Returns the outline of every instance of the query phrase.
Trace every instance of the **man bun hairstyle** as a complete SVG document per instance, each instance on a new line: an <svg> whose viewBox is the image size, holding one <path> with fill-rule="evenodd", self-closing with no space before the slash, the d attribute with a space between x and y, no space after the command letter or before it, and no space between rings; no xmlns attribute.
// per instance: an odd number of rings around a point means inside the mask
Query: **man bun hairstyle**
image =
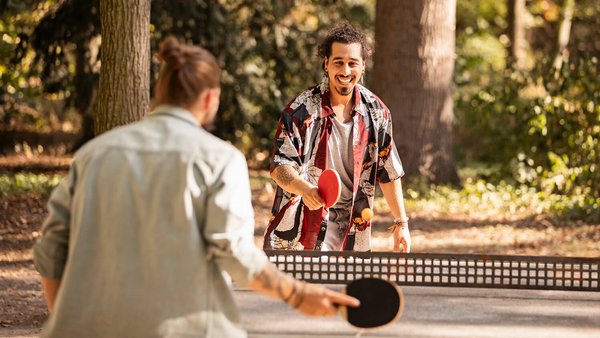
<svg viewBox="0 0 600 338"><path fill-rule="evenodd" d="M330 29L324 39L318 47L318 56L322 58L330 58L332 51L332 46L334 42L347 44L354 43L360 43L361 47L361 55L364 61L371 56L372 52L371 48L370 48L365 35L359 30L346 21L343 21ZM323 63L322 67L325 68L325 64Z"/></svg>
<svg viewBox="0 0 600 338"><path fill-rule="evenodd" d="M216 88L220 86L220 68L214 56L202 47L182 44L174 37L170 36L161 41L157 57L163 64L160 71L158 80L154 88L156 105L167 104L182 106L189 106L195 102L200 95L205 89Z"/></svg>

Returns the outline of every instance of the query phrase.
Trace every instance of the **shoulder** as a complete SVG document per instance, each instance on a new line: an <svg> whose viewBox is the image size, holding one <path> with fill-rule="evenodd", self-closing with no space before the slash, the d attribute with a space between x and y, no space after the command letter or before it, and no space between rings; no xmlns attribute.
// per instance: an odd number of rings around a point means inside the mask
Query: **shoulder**
<svg viewBox="0 0 600 338"><path fill-rule="evenodd" d="M377 95L367 88L359 84L357 86L361 96L361 99L362 103L366 104L375 108L388 110L387 106L384 103Z"/></svg>
<svg viewBox="0 0 600 338"><path fill-rule="evenodd" d="M320 85L316 85L305 90L299 94L293 99L289 102L288 107L293 110L302 105L306 105L305 106L318 101L320 103L323 92Z"/></svg>
<svg viewBox="0 0 600 338"><path fill-rule="evenodd" d="M369 113L376 118L390 119L390 112L388 108L382 100L375 94L371 91L365 87L359 84L357 86L361 96L361 103L365 105Z"/></svg>
<svg viewBox="0 0 600 338"><path fill-rule="evenodd" d="M238 161L245 158L241 151L234 146L230 143L213 135L206 131L202 129L203 139L201 152L205 152L209 151L215 154L220 157L230 160L234 160Z"/></svg>
<svg viewBox="0 0 600 338"><path fill-rule="evenodd" d="M74 161L88 156L92 153L96 152L100 149L108 147L113 144L122 144L122 140L124 136L139 128L138 124L140 124L145 120L141 120L129 124L116 127L105 132L95 137L86 143L74 153Z"/></svg>
<svg viewBox="0 0 600 338"><path fill-rule="evenodd" d="M305 120L310 117L315 118L321 115L321 98L323 91L320 85L316 85L305 90L292 99L283 110L283 116L292 117L297 122Z"/></svg>

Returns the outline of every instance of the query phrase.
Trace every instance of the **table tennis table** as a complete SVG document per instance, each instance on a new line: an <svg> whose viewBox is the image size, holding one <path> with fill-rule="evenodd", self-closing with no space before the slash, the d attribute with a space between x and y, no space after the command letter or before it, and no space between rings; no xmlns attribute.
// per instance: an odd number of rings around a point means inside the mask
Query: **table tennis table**
<svg viewBox="0 0 600 338"><path fill-rule="evenodd" d="M311 337L577 337L600 337L600 258L586 258L531 256L377 253L290 251L266 251L271 261L281 269L305 281L324 284L333 289L342 290L345 284L355 279L366 277L383 278L397 283L403 290L405 297L404 313L399 320L381 329L360 331L346 323L341 317L313 318L305 317L286 304L245 289L236 288L235 295L242 312L243 326L253 338L277 337L288 338Z"/></svg>

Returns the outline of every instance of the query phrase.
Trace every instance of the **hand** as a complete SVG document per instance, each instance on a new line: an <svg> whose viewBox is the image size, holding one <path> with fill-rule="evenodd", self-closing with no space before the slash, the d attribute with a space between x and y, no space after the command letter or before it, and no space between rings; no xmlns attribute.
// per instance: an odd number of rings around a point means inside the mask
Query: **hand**
<svg viewBox="0 0 600 338"><path fill-rule="evenodd" d="M324 206L325 204L323 200L319 194L318 188L315 186L310 185L302 194L302 199L305 205L311 210L316 210Z"/></svg>
<svg viewBox="0 0 600 338"><path fill-rule="evenodd" d="M409 228L407 224L401 224L393 228L393 238L394 242L393 247L393 251L396 252L410 253L411 245L411 237Z"/></svg>
<svg viewBox="0 0 600 338"><path fill-rule="evenodd" d="M331 290L320 285L301 282L296 282L298 290L295 299L290 299L290 304L296 308L302 313L308 316L333 316L337 314L338 306L341 305L351 307L356 307L360 305L360 302L355 298L342 293Z"/></svg>

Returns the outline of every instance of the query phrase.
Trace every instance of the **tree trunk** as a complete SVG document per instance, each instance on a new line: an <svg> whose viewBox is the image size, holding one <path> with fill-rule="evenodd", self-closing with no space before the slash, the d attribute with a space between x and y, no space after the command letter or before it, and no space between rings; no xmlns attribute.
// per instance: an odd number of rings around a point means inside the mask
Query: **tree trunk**
<svg viewBox="0 0 600 338"><path fill-rule="evenodd" d="M557 36L555 52L553 64L553 68L555 69L555 73L557 74L562 65L568 58L568 51L567 47L569 42L571 29L573 12L574 12L575 2L574 0L564 0L561 14L562 18L559 24Z"/></svg>
<svg viewBox="0 0 600 338"><path fill-rule="evenodd" d="M456 185L459 181L453 157L453 103L451 93L455 55L455 20L456 0L379 0L376 5L375 44L373 86L374 91L389 107L393 115L394 138L408 177L422 175L434 183L452 183Z"/></svg>
<svg viewBox="0 0 600 338"><path fill-rule="evenodd" d="M95 117L95 131L96 135L118 126L138 120L144 116L148 108L149 100L150 52L150 0L132 0L128 1L116 0L100 0L100 7L102 43L101 50L101 65L98 100Z"/></svg>
<svg viewBox="0 0 600 338"><path fill-rule="evenodd" d="M508 0L507 6L508 8L508 34L510 42L510 46L509 55L512 62L514 61L513 68L522 69L524 65L524 59L526 47L525 28L524 18L526 9L525 0Z"/></svg>

